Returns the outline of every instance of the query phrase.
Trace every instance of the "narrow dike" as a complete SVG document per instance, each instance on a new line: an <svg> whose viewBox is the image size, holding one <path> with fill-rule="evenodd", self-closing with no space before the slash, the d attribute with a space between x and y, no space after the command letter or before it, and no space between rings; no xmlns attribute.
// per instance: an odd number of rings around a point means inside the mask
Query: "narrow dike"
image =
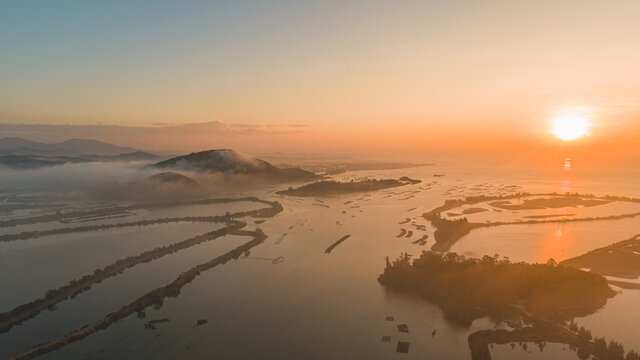
<svg viewBox="0 0 640 360"><path fill-rule="evenodd" d="M263 203L269 205L273 208L279 203L260 199L254 196L249 197L233 198L207 199L192 201L166 202L139 204L127 206L121 206L91 210L84 210L72 211L64 213L49 214L30 217L5 220L0 220L0 228L13 227L19 225L37 224L38 223L58 221L67 221L74 218L85 217L91 217L115 215L134 210L153 209L190 205L201 205L225 203L246 201ZM244 213L251 213L252 211L237 213L237 217Z"/></svg>
<svg viewBox="0 0 640 360"><path fill-rule="evenodd" d="M352 235L346 235L344 236L329 246L325 251L326 255L327 254L331 253L332 250L343 242L351 236Z"/></svg>
<svg viewBox="0 0 640 360"><path fill-rule="evenodd" d="M229 234L233 227L237 229L245 225L242 223L238 223L222 229L214 231L190 238L186 240L163 247L141 253L139 255L117 260L116 262L101 269L97 269L93 274L85 276L79 279L71 280L68 284L56 289L48 290L43 298L38 299L30 303L21 305L9 312L0 314L0 333L9 331L12 327L32 318L36 316L42 311L53 306L62 301L72 298L85 291L90 289L92 285L100 282L110 277L116 276L127 269L142 263L147 263L167 255L220 237Z"/></svg>
<svg viewBox="0 0 640 360"><path fill-rule="evenodd" d="M202 222L225 222L229 225L224 228L202 234L177 243L147 251L135 256L120 259L104 268L95 270L93 274L86 275L79 279L72 280L67 284L56 289L47 290L44 297L19 306L8 312L0 313L0 333L7 332L13 327L36 316L44 310L50 308L67 299L72 298L89 289L94 285L110 277L119 275L127 269L142 263L146 263L195 245L210 241L226 235L232 235L257 236L260 232L240 231L246 226L245 222L233 220L234 217L249 217L260 218L273 217L283 210L281 203L262 200L255 198L243 198L238 200L223 199L224 202L237 201L251 201L264 203L270 205L269 207L255 210L235 213L227 216L201 217L192 218ZM124 226L140 226L172 222L171 219L159 219L155 220L146 220L139 222L120 224ZM57 229L70 232L89 231L93 230L95 226L67 229ZM109 224L107 228L117 227L118 224ZM221 202L221 200L209 200L212 201Z"/></svg>
<svg viewBox="0 0 640 360"><path fill-rule="evenodd" d="M60 348L82 339L96 332L107 328L114 323L132 314L144 311L147 307L154 306L162 306L164 299L169 297L174 298L179 296L181 289L192 281L203 272L234 259L238 258L245 252L262 243L268 237L261 231L249 231L237 229L228 229L225 234L245 236L253 236L252 240L210 261L196 266L178 276L174 281L164 286L151 291L140 297L129 304L124 306L119 310L106 316L105 318L68 334L63 337L41 344L14 357L11 359L32 359Z"/></svg>

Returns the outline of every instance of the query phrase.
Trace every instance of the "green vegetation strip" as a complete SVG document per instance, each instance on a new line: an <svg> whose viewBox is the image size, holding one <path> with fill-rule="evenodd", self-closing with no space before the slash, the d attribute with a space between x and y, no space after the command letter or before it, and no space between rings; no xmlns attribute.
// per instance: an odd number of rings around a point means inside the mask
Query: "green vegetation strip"
<svg viewBox="0 0 640 360"><path fill-rule="evenodd" d="M374 191L411 184L417 184L422 181L406 177L402 177L398 180L392 179L385 179L381 180L373 179L367 180L346 182L328 181L321 181L302 186L298 188L290 188L276 193L279 194L294 196L322 196L335 195Z"/></svg>
<svg viewBox="0 0 640 360"><path fill-rule="evenodd" d="M166 218L142 220L125 223L101 224L73 227L61 228L39 231L33 231L11 234L0 235L0 242L5 242L19 240L27 240L47 236L64 234L116 229L127 227L144 226L182 222L224 222L228 220L228 217L220 216L202 216L198 217L188 217Z"/></svg>

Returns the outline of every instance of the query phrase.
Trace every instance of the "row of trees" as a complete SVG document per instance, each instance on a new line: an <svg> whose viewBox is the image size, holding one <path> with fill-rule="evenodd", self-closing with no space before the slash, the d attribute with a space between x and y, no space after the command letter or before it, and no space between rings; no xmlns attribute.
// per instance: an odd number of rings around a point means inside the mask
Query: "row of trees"
<svg viewBox="0 0 640 360"><path fill-rule="evenodd" d="M577 353L579 358L584 360L588 359L591 355L596 356L600 360L640 360L640 354L632 350L626 353L622 344L612 340L608 342L605 337L597 337L593 338L591 332L582 326L578 326L575 321L571 321L568 325L567 328L576 334L578 338L577 349Z"/></svg>

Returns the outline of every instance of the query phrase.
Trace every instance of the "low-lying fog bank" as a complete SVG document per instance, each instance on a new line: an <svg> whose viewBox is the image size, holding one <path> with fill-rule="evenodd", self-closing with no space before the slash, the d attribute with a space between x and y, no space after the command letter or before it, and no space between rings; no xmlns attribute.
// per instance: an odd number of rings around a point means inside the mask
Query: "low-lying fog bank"
<svg viewBox="0 0 640 360"><path fill-rule="evenodd" d="M192 171L159 169L144 163L117 163L95 162L93 163L80 163L26 170L2 169L0 180L0 191L5 193L26 192L73 192L85 194L98 199L125 200L174 200L184 198L191 198L225 192L250 190L267 185L281 183L273 178L250 174L241 174L225 172L213 173L205 173Z"/></svg>

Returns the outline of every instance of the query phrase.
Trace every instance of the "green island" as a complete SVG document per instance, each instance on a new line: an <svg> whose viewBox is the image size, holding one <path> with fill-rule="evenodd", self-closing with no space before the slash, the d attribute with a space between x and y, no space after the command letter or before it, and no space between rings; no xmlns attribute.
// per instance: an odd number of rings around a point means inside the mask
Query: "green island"
<svg viewBox="0 0 640 360"><path fill-rule="evenodd" d="M572 319L590 314L601 308L616 293L610 289L606 279L597 274L558 264L551 259L545 264L513 263L506 259L486 256L481 259L468 258L454 253L439 253L425 250L417 259L411 260L411 256L405 253L392 262L387 258L385 270L377 279L381 284L395 291L418 296L438 305L449 320L470 327L472 320L487 317L497 322L521 316L526 326L512 330L502 329L477 331L469 335L468 342L472 360L491 360L490 345L495 344L535 343L542 350L546 343L567 344L583 360L593 357L599 360L640 360L640 355L634 351L625 353L623 345L614 341L608 341L603 337L593 337L590 331L577 325Z"/></svg>
<svg viewBox="0 0 640 360"><path fill-rule="evenodd" d="M294 196L324 196L348 194L355 193L376 191L384 189L402 186L412 184L418 184L422 180L412 179L406 176L398 179L384 179L380 180L374 179L370 179L359 181L341 182L326 180L316 182L296 188L291 187L286 190L278 191L279 194Z"/></svg>
<svg viewBox="0 0 640 360"><path fill-rule="evenodd" d="M378 279L380 283L391 289L420 296L438 305L449 319L455 322L468 325L475 319L486 317L497 319L511 316L515 312L528 314L529 317L561 321L590 314L605 305L608 298L613 297L616 293L610 289L605 278L599 275L564 266L558 266L552 259L546 264L512 263L508 259L486 256L481 259L469 258L453 253L443 254L431 251L425 251L416 259L412 261L410 255L404 254L394 261L387 260L385 269Z"/></svg>

